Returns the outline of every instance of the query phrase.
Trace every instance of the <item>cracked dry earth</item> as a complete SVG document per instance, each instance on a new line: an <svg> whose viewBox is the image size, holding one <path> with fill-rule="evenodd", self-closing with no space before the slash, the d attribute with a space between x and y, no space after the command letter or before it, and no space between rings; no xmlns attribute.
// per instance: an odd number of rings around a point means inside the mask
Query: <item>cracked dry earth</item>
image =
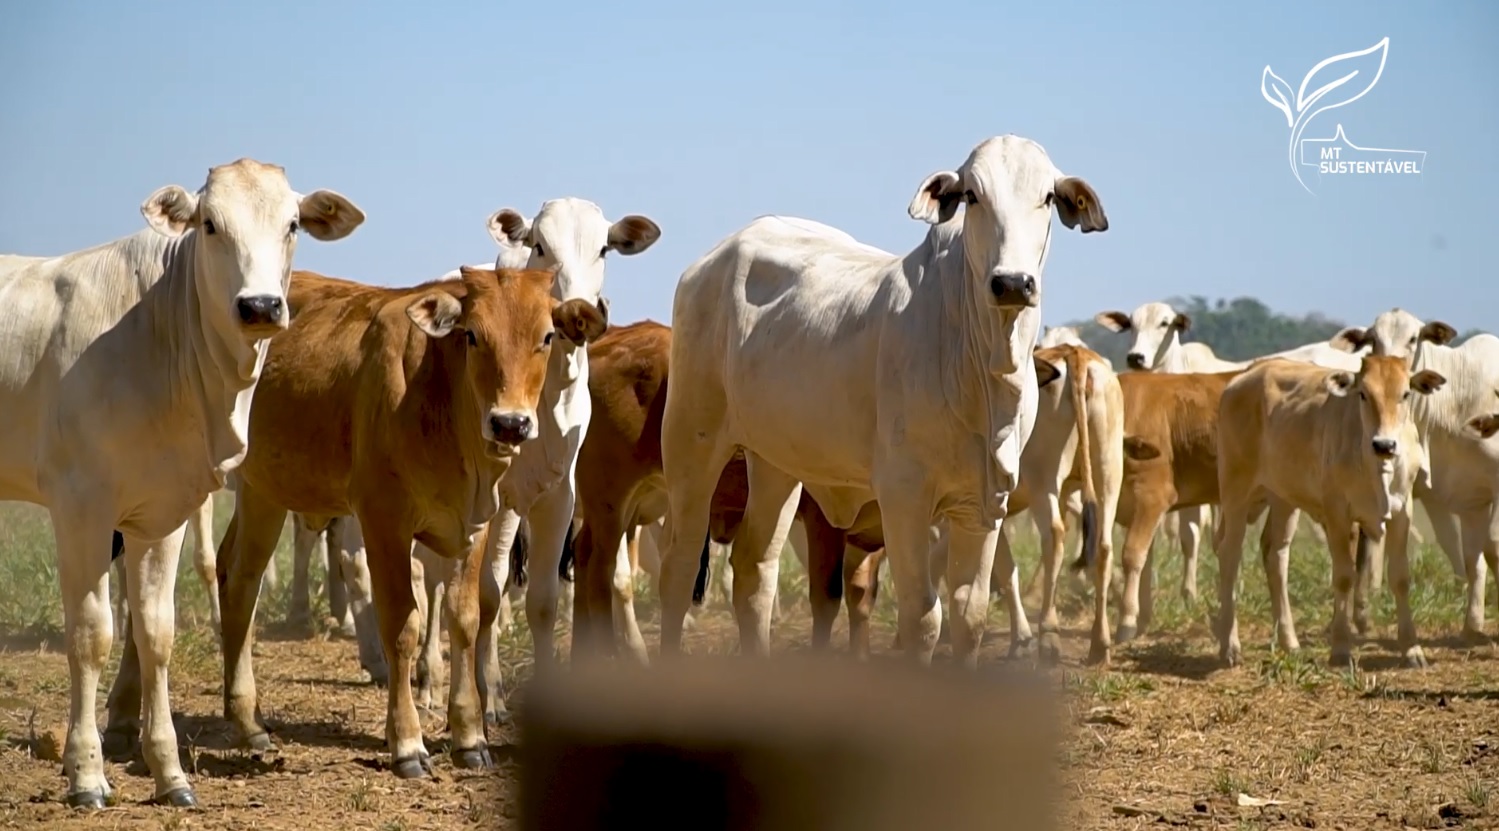
<svg viewBox="0 0 1499 831"><path fill-rule="evenodd" d="M1338 829L1499 828L1499 651L1492 644L1469 646L1444 632L1423 632L1430 668L1404 669L1389 643L1371 639L1357 653L1359 670L1337 673L1325 667L1326 646L1307 619L1303 653L1293 656L1271 654L1268 631L1246 620L1244 666L1218 670L1214 643L1202 621L1120 647L1107 671L1083 667L1088 641L1081 621L1064 631L1064 662L1048 671L1067 704L1067 740L1057 754L1066 769L1060 828ZM220 663L211 633L179 630L172 693L182 751L203 808L186 812L144 805L152 784L140 761L108 766L118 802L94 815L72 812L60 803L65 784L56 755L66 722L68 674L58 643L8 643L0 656L0 826L53 828L396 829L514 828L517 824L515 728L492 733L496 766L491 772L457 772L446 759L441 713L423 716L437 775L428 781L397 781L386 769L383 735L384 692L368 683L350 641L330 637L288 638L269 630L256 642L256 666L263 709L280 745L276 753L253 757L231 748L221 713ZM734 628L725 609L710 609L686 638L690 652L723 652L733 649ZM803 649L809 636L805 613L794 609L774 627L778 650ZM1002 661L1008 645L1005 616L996 611L985 647L986 661ZM507 658L524 679L529 638L520 634L507 640ZM887 652L894 633L889 620L879 620L874 644ZM846 644L845 623L840 619L834 644Z"/></svg>

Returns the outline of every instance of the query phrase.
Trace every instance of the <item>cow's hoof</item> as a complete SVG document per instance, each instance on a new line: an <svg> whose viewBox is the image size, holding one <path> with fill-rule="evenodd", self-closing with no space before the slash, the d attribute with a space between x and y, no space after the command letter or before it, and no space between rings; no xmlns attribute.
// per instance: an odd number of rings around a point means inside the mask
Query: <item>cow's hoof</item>
<svg viewBox="0 0 1499 831"><path fill-rule="evenodd" d="M401 779L418 779L428 777L432 772L432 765L429 754L423 752L414 755L393 760L392 769L396 776Z"/></svg>
<svg viewBox="0 0 1499 831"><path fill-rule="evenodd" d="M67 794L64 801L67 806L71 808L89 810L103 810L106 806L108 794L106 789L101 788L75 792Z"/></svg>
<svg viewBox="0 0 1499 831"><path fill-rule="evenodd" d="M113 726L106 729L102 736L102 748L106 758L116 762L126 762L132 760L139 745L139 733L136 727Z"/></svg>
<svg viewBox="0 0 1499 831"><path fill-rule="evenodd" d="M1220 659L1226 668L1232 668L1238 667L1242 662L1242 652L1241 647L1237 644L1230 644L1220 649Z"/></svg>
<svg viewBox="0 0 1499 831"><path fill-rule="evenodd" d="M1470 625L1465 625L1461 637L1465 644L1472 646L1483 646L1489 644L1489 638L1481 627L1474 627Z"/></svg>
<svg viewBox="0 0 1499 831"><path fill-rule="evenodd" d="M452 753L452 760L455 767L466 770L485 770L494 766L487 745L481 745L475 748L463 749L454 749Z"/></svg>
<svg viewBox="0 0 1499 831"><path fill-rule="evenodd" d="M189 786L183 786L171 790L153 799L153 803L160 805L165 805L177 808L198 808L198 803L195 794Z"/></svg>
<svg viewBox="0 0 1499 831"><path fill-rule="evenodd" d="M243 748L251 751L260 752L267 752L274 751L276 747L268 732L262 731L261 732L246 736L241 743Z"/></svg>
<svg viewBox="0 0 1499 831"><path fill-rule="evenodd" d="M1412 647L1405 652L1404 657L1405 666L1412 669L1425 669L1429 666L1427 660L1421 647L1418 645Z"/></svg>
<svg viewBox="0 0 1499 831"><path fill-rule="evenodd" d="M1111 645L1094 642L1091 646L1086 662L1090 666L1101 668L1107 668L1111 662Z"/></svg>
<svg viewBox="0 0 1499 831"><path fill-rule="evenodd" d="M1045 631L1040 635L1039 644L1039 658L1048 665L1055 665L1061 661L1061 639L1059 633L1052 631Z"/></svg>
<svg viewBox="0 0 1499 831"><path fill-rule="evenodd" d="M1329 667L1340 670L1351 669L1353 666L1352 654L1350 649L1342 648L1331 651L1328 662Z"/></svg>
<svg viewBox="0 0 1499 831"><path fill-rule="evenodd" d="M512 717L509 711L505 709L497 709L485 712L485 717L486 726L493 727L499 727L511 723Z"/></svg>
<svg viewBox="0 0 1499 831"><path fill-rule="evenodd" d="M1009 653L1009 657L1013 660L1029 660L1035 657L1037 649L1037 640L1033 637L1018 640L1012 643Z"/></svg>
<svg viewBox="0 0 1499 831"><path fill-rule="evenodd" d="M1115 644L1122 644L1134 640L1138 635L1138 627L1134 625L1126 625L1121 623L1116 630L1114 640Z"/></svg>

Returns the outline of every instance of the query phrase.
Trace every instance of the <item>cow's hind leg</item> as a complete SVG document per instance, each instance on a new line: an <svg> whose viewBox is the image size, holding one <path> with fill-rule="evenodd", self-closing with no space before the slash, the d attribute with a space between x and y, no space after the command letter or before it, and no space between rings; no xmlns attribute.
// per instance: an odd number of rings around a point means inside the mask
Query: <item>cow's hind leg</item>
<svg viewBox="0 0 1499 831"><path fill-rule="evenodd" d="M769 655L771 615L778 582L780 557L785 545L801 494L801 483L752 452L745 451L749 492L742 521L730 553L730 565L734 573L733 606L739 627L741 651L749 655Z"/></svg>
<svg viewBox="0 0 1499 831"><path fill-rule="evenodd" d="M55 535L70 680L69 724L63 754L63 767L68 784L65 802L72 807L103 808L112 792L105 776L101 743L96 720L96 699L99 676L111 652L114 623L109 601L109 561L104 548L112 530L111 521L92 516L82 501L55 501L50 510Z"/></svg>
<svg viewBox="0 0 1499 831"><path fill-rule="evenodd" d="M1461 514L1462 528L1461 536L1467 585L1467 593L1463 632L1464 638L1473 643L1481 644L1489 641L1485 632L1486 592L1487 575L1486 550L1494 545L1489 541L1491 522L1489 509L1480 509Z"/></svg>
<svg viewBox="0 0 1499 831"><path fill-rule="evenodd" d="M1116 644L1126 643L1134 639L1144 627L1141 611L1142 576L1149 562L1154 536L1168 505L1153 501L1137 503L1128 519L1121 562L1123 574L1122 599L1119 623L1114 638ZM1151 587L1146 586L1147 595Z"/></svg>
<svg viewBox="0 0 1499 831"><path fill-rule="evenodd" d="M241 744L253 750L270 750L273 744L260 716L253 670L253 626L264 570L271 560L285 524L287 511L241 481L233 520L220 545L217 561L222 607L224 715L236 732Z"/></svg>
<svg viewBox="0 0 1499 831"><path fill-rule="evenodd" d="M1285 501L1271 497L1268 504L1268 514L1261 532L1261 555L1267 579L1277 646L1287 652L1299 651L1299 642L1295 630L1288 588L1288 575L1291 544L1301 513Z"/></svg>
<svg viewBox="0 0 1499 831"><path fill-rule="evenodd" d="M1203 529L1211 527L1211 508L1207 504L1193 507L1184 508L1176 512L1178 520L1178 538L1183 556L1183 574L1181 592L1183 598L1190 605L1195 604L1198 597L1197 577L1200 548Z"/></svg>
<svg viewBox="0 0 1499 831"><path fill-rule="evenodd" d="M832 630L844 595L848 552L846 548L846 532L831 525L815 502L809 498L803 498L801 515L806 541L809 601L812 614L811 646L813 650L822 651L830 647ZM851 646L853 638L853 605L850 601L850 627Z"/></svg>
<svg viewBox="0 0 1499 831"><path fill-rule="evenodd" d="M211 493L189 518L188 522L191 527L193 542L193 564L208 597L210 606L210 613L215 635L219 635L221 624L221 607L217 577L216 554L213 537L213 520L215 501Z"/></svg>
<svg viewBox="0 0 1499 831"><path fill-rule="evenodd" d="M288 621L294 628L305 628L311 623L311 611L309 581L310 562L314 551L322 540L327 522L321 518L307 517L293 513L293 575L288 615Z"/></svg>
<svg viewBox="0 0 1499 831"><path fill-rule="evenodd" d="M849 620L850 653L855 660L864 661L870 657L870 622L878 596L880 566L884 559L884 550L880 549L873 552L866 552L859 548L850 546L845 549L843 576L844 580L844 594Z"/></svg>
<svg viewBox="0 0 1499 831"><path fill-rule="evenodd" d="M339 570L345 582L345 589L355 627L355 635L361 667L370 675L371 682L378 687L385 687L390 676L380 635L380 629L374 604L368 555L363 527L356 517L350 516L345 518L339 555L340 559Z"/></svg>
<svg viewBox="0 0 1499 831"><path fill-rule="evenodd" d="M1014 559L1008 531L1002 529L996 540L990 580L990 592L1004 597L1010 621L1011 643L1009 657L1015 660L1028 660L1036 655L1039 643L1032 630L1024 606L1024 599L1019 580L1017 563Z"/></svg>
<svg viewBox="0 0 1499 831"><path fill-rule="evenodd" d="M450 588L450 583L457 571L456 564L445 560L425 546L417 542L415 554L422 566L424 602L420 605L424 620L422 642L416 669L418 706L423 709L431 708L434 689L440 685L443 666L441 646L444 619L445 597Z"/></svg>
<svg viewBox="0 0 1499 831"><path fill-rule="evenodd" d="M640 526L632 525L626 528L613 562L614 567L611 578L611 603L615 631L623 640L626 651L636 663L643 665L649 663L647 648L637 620L634 602L634 565L638 558L633 552L638 550Z"/></svg>
<svg viewBox="0 0 1499 831"><path fill-rule="evenodd" d="M717 428L722 422L722 402L716 407L705 407L705 401L695 396L693 401L675 401L669 397L663 418L662 445L663 474L667 484L669 512L663 527L666 545L661 551L660 577L657 585L660 602L660 634L659 653L663 658L680 654L685 619L692 602L693 588L701 568L703 543L708 537L712 497L724 469L732 457L734 449L718 432ZM669 395L677 394L682 385L674 384ZM707 389L700 388L695 393L706 396Z"/></svg>

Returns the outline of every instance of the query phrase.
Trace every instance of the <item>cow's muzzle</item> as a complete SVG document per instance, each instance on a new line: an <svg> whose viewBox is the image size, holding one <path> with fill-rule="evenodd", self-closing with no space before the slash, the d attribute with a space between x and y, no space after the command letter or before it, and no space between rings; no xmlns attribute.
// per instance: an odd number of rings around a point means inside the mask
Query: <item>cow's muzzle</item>
<svg viewBox="0 0 1499 831"><path fill-rule="evenodd" d="M246 329L285 328L286 306L284 299L276 295L253 295L236 298L235 310L241 325Z"/></svg>
<svg viewBox="0 0 1499 831"><path fill-rule="evenodd" d="M1142 370L1146 368L1145 356L1141 353L1135 352L1131 352L1126 355L1126 363L1128 368L1134 370Z"/></svg>
<svg viewBox="0 0 1499 831"><path fill-rule="evenodd" d="M1382 459L1386 459L1393 458L1396 454L1398 448L1398 444L1396 440L1391 438L1377 437L1371 441L1371 448L1375 456Z"/></svg>
<svg viewBox="0 0 1499 831"><path fill-rule="evenodd" d="M995 298L997 305L1004 307L1036 307L1038 303L1038 286L1034 276L1023 272L997 271L991 276L990 289Z"/></svg>
<svg viewBox="0 0 1499 831"><path fill-rule="evenodd" d="M525 413L513 412L491 413L489 420L489 439L498 445L512 449L531 438L534 426L533 419Z"/></svg>

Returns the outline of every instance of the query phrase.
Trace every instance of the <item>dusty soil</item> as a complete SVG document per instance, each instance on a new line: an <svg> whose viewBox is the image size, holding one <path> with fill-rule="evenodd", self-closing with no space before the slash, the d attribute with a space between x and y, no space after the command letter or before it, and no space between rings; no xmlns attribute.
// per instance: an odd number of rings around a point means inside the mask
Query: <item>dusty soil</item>
<svg viewBox="0 0 1499 831"><path fill-rule="evenodd" d="M1133 829L1173 825L1197 828L1282 829L1499 828L1499 653L1493 645L1469 647L1440 633L1425 633L1430 669L1401 669L1389 644L1371 640L1359 651L1359 671L1336 673L1323 669L1326 652L1313 619L1305 619L1302 656L1271 655L1267 630L1250 625L1245 630L1246 665L1234 671L1217 670L1212 640L1200 622L1120 649L1109 671L1085 669L1086 629L1066 631L1064 664L1049 671L1068 699L1069 720L1067 808L1060 828ZM367 683L352 643L322 635L299 639L265 632L257 644L257 670L263 710L281 746L275 755L250 756L229 747L221 706L218 654L207 633L180 631L173 675L173 701L183 752L203 809L186 812L144 805L152 784L140 761L108 768L119 802L93 816L72 812L59 802L65 785L59 762L47 759L67 722L67 663L57 644L11 643L0 655L0 825L57 828L149 828L376 829L514 827L517 806L514 728L494 734L496 768L486 773L456 772L442 755L444 720L440 712L424 717L438 774L431 781L399 782L387 771L383 737L384 692ZM728 614L719 608L688 636L689 650L712 653L733 649ZM779 649L799 649L806 641L806 621L793 611L775 628ZM984 650L989 661L1004 660L1007 622L997 612ZM883 620L875 644L888 649L892 632ZM511 655L521 661L529 638L516 636ZM1240 794L1280 804L1242 807ZM834 643L847 643L841 620Z"/></svg>

